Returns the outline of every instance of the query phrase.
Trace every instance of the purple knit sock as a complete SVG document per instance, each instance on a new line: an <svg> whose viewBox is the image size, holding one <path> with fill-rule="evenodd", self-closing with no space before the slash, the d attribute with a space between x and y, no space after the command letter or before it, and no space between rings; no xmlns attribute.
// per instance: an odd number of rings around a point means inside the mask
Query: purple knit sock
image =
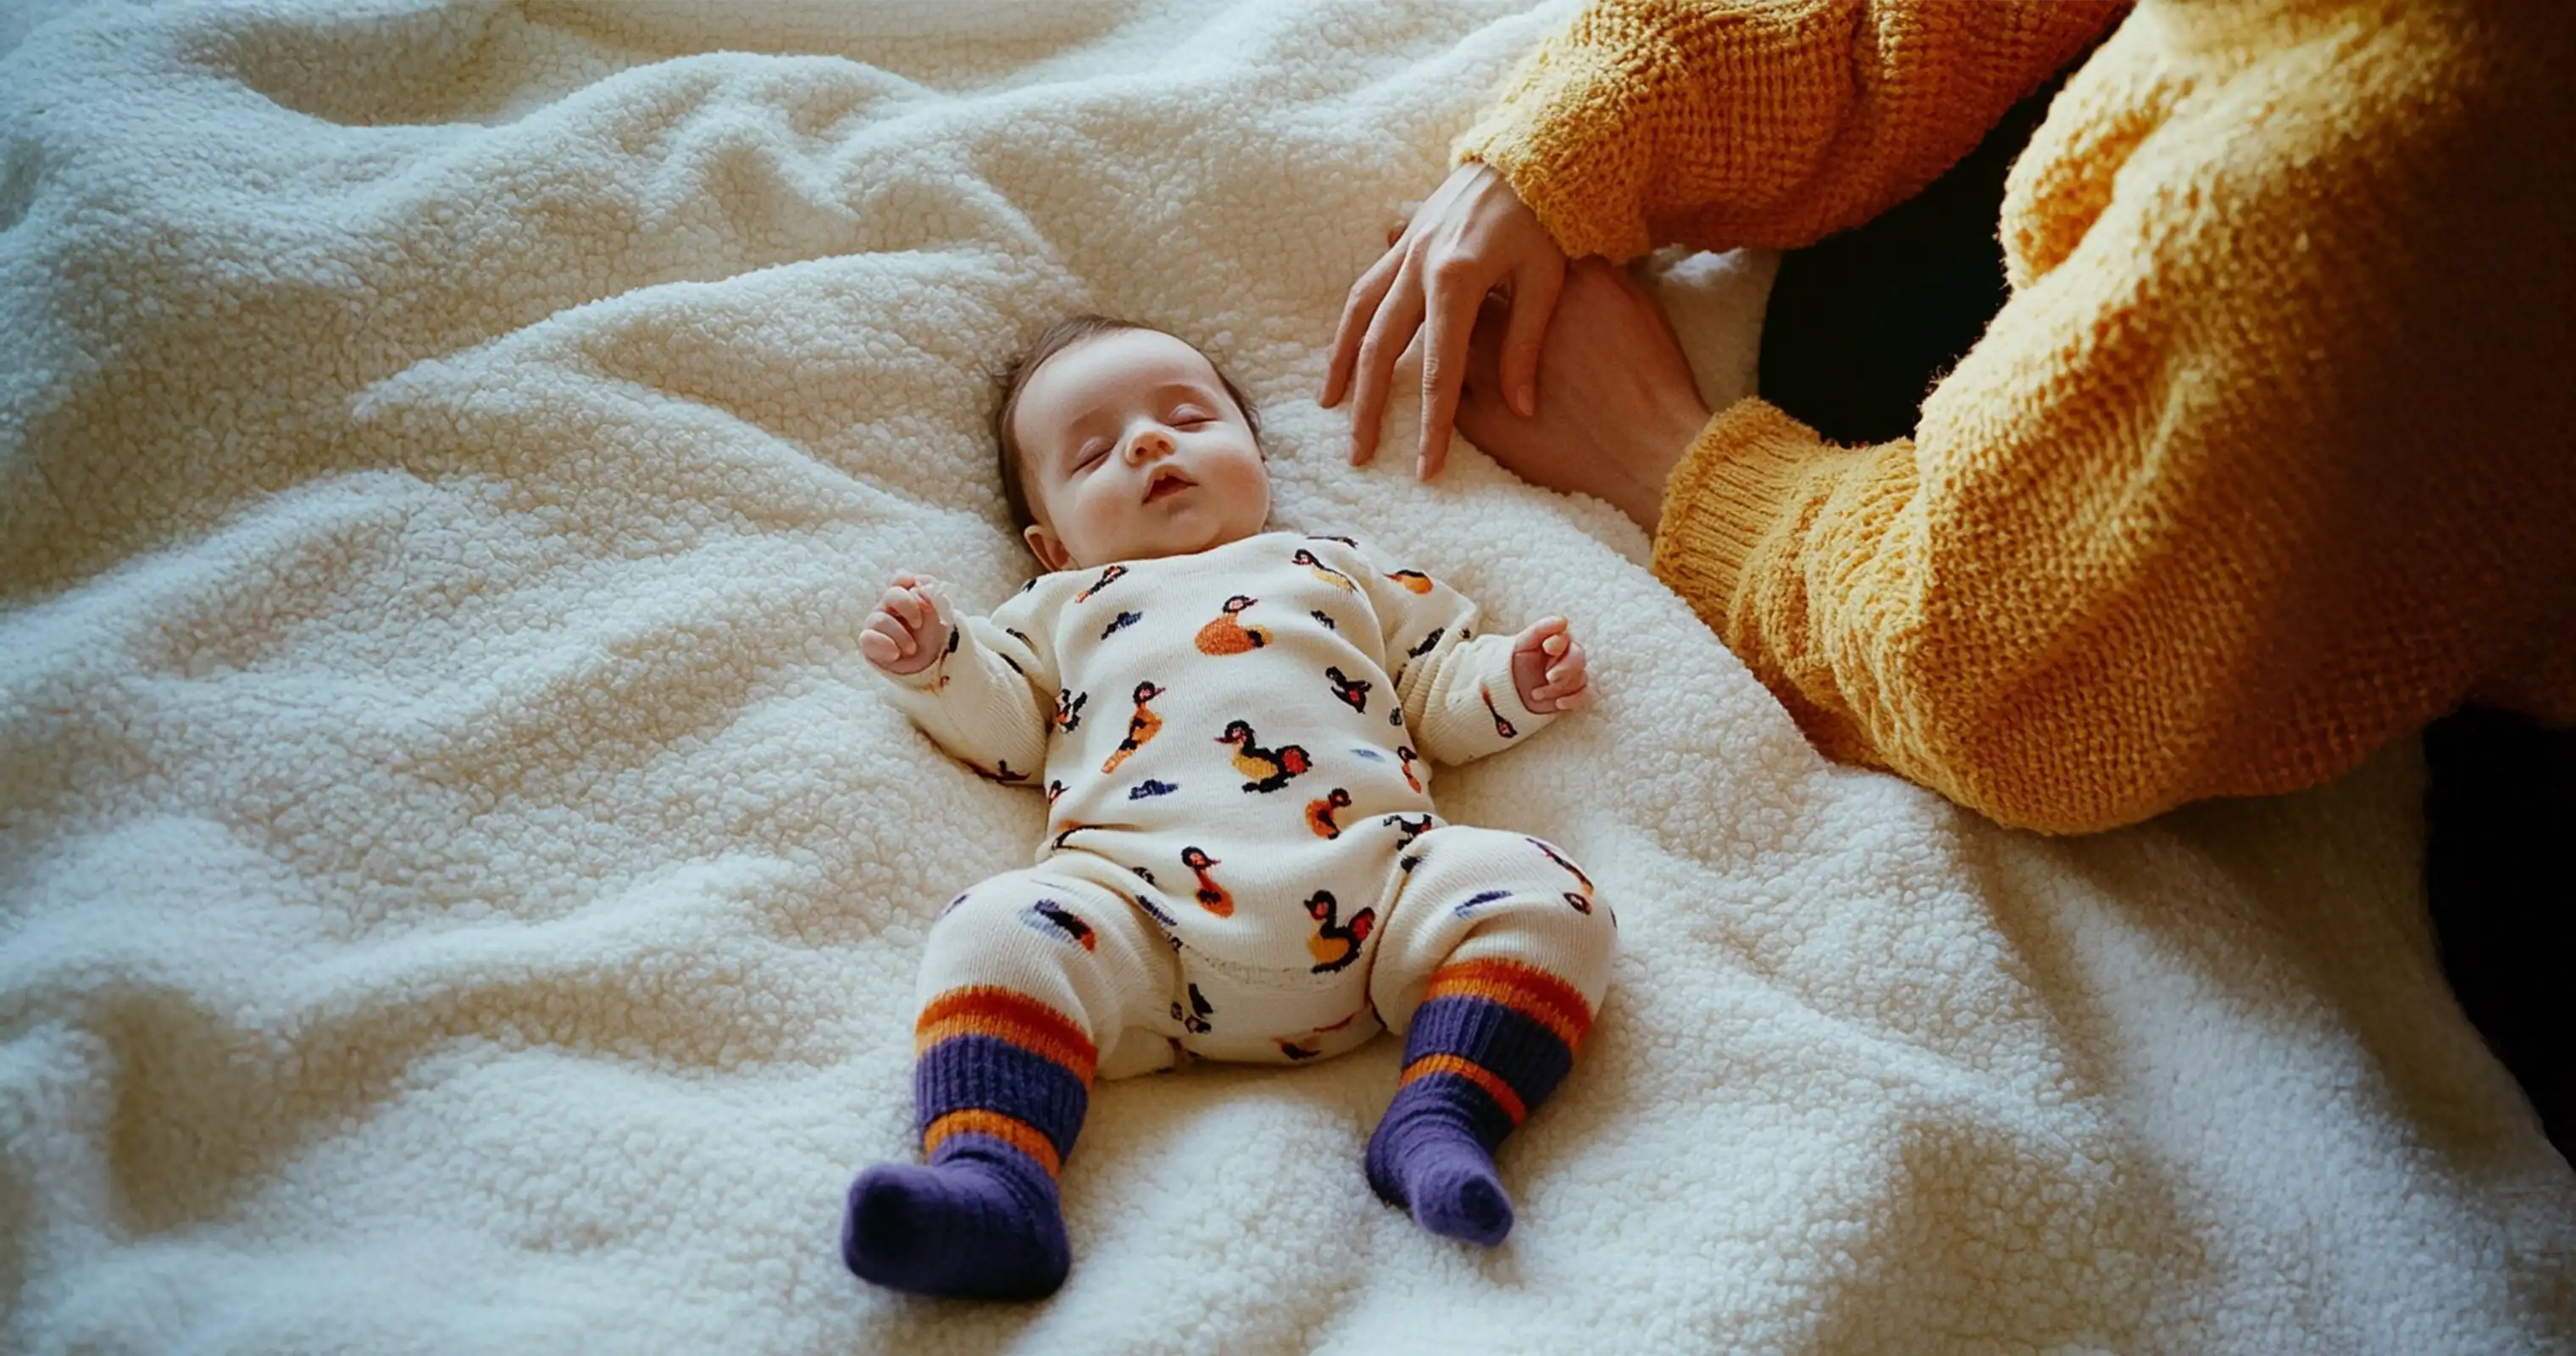
<svg viewBox="0 0 2576 1356"><path fill-rule="evenodd" d="M973 986L945 991L926 1004L916 1023L915 1097L927 1165L880 1164L863 1171L850 1188L843 1230L844 1261L860 1278L905 1291L956 1298L1031 1299L1054 1293L1069 1272L1069 1247L1056 1179L1085 1118L1096 1053L1085 1031L1070 1018L1023 994L997 987Z"/></svg>
<svg viewBox="0 0 2576 1356"><path fill-rule="evenodd" d="M1570 984L1534 966L1500 957L1453 963L1436 972L1408 1027L1402 1085L1368 1143L1365 1161L1369 1183L1384 1200L1407 1207L1418 1223L1436 1234L1491 1247L1502 1242L1513 1226L1513 1207L1499 1180L1491 1155L1496 1146L1551 1093L1571 1067L1573 1047L1591 1023L1590 1004Z"/></svg>
<svg viewBox="0 0 2576 1356"><path fill-rule="evenodd" d="M1418 1223L1435 1234L1487 1246L1499 1245L1513 1225L1512 1203L1500 1182L1489 1152L1473 1128L1474 1110L1459 1104L1462 1081L1442 1078L1418 1081L1404 1086L1370 1138L1365 1159L1368 1180L1381 1198L1407 1208Z"/></svg>
<svg viewBox="0 0 2576 1356"><path fill-rule="evenodd" d="M861 1278L898 1290L943 1297L1008 1300L1041 1298L1055 1292L1068 1274L1070 1254L1056 1183L1035 1161L997 1141L972 1134L952 1137L932 1165L880 1164L863 1170L851 1188L842 1239L845 1262Z"/></svg>

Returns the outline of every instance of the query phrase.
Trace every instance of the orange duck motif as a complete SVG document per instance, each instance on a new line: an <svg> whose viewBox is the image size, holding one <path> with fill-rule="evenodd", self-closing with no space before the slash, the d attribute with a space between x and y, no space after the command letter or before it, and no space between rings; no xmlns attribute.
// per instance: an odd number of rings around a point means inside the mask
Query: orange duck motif
<svg viewBox="0 0 2576 1356"><path fill-rule="evenodd" d="M1337 811L1350 807L1352 800L1349 790L1342 788L1334 788L1324 798L1309 802L1305 811L1307 825L1317 836L1327 839L1337 839L1342 831L1333 819Z"/></svg>
<svg viewBox="0 0 2576 1356"><path fill-rule="evenodd" d="M1415 594L1428 594L1432 590L1434 581L1424 573L1412 570L1398 570L1385 576Z"/></svg>
<svg viewBox="0 0 2576 1356"><path fill-rule="evenodd" d="M1248 596L1235 595L1222 604L1222 615L1204 625L1196 634L1195 644L1204 655L1219 656L1247 653L1267 645L1271 638L1267 630L1257 627L1247 627L1238 622L1239 615L1259 600Z"/></svg>
<svg viewBox="0 0 2576 1356"><path fill-rule="evenodd" d="M1210 875L1210 868L1222 864L1220 859L1214 859L1200 847L1184 847L1180 856L1182 863L1194 872L1197 878L1196 901L1216 917L1230 917L1234 909L1233 897Z"/></svg>
<svg viewBox="0 0 2576 1356"><path fill-rule="evenodd" d="M1102 774L1114 773L1125 760L1153 738L1163 728L1161 719L1147 704L1168 692L1148 680L1138 684L1131 695L1136 707L1125 736L1102 766Z"/></svg>

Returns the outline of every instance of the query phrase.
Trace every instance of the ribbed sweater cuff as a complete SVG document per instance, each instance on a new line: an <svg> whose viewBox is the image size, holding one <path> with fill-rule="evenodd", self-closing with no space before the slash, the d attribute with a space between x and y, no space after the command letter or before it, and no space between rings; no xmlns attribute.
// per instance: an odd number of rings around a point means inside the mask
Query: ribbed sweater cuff
<svg viewBox="0 0 2576 1356"><path fill-rule="evenodd" d="M1723 619L1732 614L1749 562L1765 541L1788 530L1787 509L1824 444L1814 431L1759 398L1745 398L1728 407L1707 424L1668 479L1652 559L1652 571L1679 594L1724 637Z"/></svg>

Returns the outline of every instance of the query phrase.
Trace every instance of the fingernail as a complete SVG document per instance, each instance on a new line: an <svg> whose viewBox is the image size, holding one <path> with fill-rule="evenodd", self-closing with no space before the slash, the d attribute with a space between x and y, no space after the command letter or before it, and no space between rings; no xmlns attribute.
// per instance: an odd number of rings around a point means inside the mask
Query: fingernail
<svg viewBox="0 0 2576 1356"><path fill-rule="evenodd" d="M1534 393L1528 384L1522 384L1515 387L1512 393L1511 405L1516 414L1524 418L1532 417L1534 413Z"/></svg>

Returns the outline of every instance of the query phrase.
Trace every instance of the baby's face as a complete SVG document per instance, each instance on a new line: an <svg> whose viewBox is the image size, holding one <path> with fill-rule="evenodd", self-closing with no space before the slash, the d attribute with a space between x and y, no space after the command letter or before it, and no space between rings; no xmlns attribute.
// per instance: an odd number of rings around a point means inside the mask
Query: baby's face
<svg viewBox="0 0 2576 1356"><path fill-rule="evenodd" d="M1048 358L1022 386L1013 421L1029 498L1039 522L1025 533L1030 547L1050 571L1190 553L1258 534L1268 519L1269 489L1265 463L1253 432L1204 355L1177 338L1152 330L1123 330L1080 342Z"/></svg>

